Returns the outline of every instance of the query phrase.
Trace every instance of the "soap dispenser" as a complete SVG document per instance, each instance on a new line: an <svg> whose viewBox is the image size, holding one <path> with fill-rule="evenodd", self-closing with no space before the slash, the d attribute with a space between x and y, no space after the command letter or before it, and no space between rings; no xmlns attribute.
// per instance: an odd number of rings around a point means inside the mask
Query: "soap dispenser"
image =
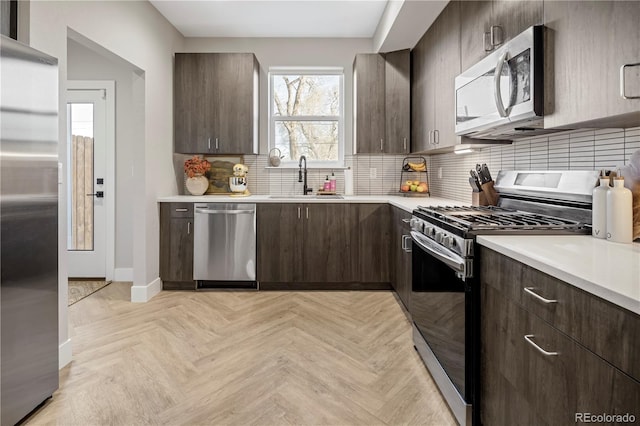
<svg viewBox="0 0 640 426"><path fill-rule="evenodd" d="M607 208L607 195L609 191L609 177L602 173L599 180L600 184L593 189L592 196L592 235L597 238L605 239L607 236L607 227L606 229L607 222L606 218Z"/></svg>
<svg viewBox="0 0 640 426"><path fill-rule="evenodd" d="M632 194L630 190L624 187L624 178L620 176L614 178L614 186L607 193L606 225L607 233L607 240L622 243L632 243L632 229Z"/></svg>

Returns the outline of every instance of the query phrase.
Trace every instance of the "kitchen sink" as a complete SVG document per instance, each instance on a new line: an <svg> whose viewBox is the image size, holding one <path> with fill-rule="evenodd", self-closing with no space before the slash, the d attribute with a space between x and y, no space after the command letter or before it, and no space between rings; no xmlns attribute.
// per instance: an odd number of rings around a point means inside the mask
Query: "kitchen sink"
<svg viewBox="0 0 640 426"><path fill-rule="evenodd" d="M293 195L270 195L269 198L274 199L344 199L344 197L340 195L306 195L297 194Z"/></svg>

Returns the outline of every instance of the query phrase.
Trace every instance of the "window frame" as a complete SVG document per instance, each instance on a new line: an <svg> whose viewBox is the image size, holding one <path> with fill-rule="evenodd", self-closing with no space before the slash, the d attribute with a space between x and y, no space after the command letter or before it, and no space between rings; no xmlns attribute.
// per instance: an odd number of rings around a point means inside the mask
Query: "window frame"
<svg viewBox="0 0 640 426"><path fill-rule="evenodd" d="M275 146L275 134L276 122L281 121L336 121L338 124L338 160L317 160L307 159L307 168L344 168L345 140L345 126L344 71L344 67L270 67L268 73L268 105L269 125L268 148L269 153ZM339 114L335 116L276 116L274 105L274 77L282 75L297 75L295 74L308 75L334 75L339 77ZM288 160L283 160L278 168L298 168L298 159Z"/></svg>

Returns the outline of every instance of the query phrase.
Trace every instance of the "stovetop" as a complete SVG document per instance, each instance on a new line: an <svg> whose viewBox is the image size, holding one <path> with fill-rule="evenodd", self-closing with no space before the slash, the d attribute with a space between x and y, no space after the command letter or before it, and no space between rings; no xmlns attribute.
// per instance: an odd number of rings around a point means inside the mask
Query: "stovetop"
<svg viewBox="0 0 640 426"><path fill-rule="evenodd" d="M584 223L570 219L493 206L447 206L425 207L420 206L413 212L414 216L418 217L430 223L444 227L459 235L472 234L470 235L499 233L520 234L535 233L539 234L578 233L589 233L590 229Z"/></svg>

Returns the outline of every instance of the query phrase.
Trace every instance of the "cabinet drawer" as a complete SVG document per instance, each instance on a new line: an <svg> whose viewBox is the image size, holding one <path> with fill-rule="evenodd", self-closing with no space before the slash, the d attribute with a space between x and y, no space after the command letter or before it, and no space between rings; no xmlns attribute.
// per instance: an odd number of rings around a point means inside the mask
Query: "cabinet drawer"
<svg viewBox="0 0 640 426"><path fill-rule="evenodd" d="M633 414L637 419L640 411L640 384L547 323L537 316L527 311L491 286L483 285L482 352L482 416L484 424L575 424L575 413Z"/></svg>
<svg viewBox="0 0 640 426"><path fill-rule="evenodd" d="M167 212L170 217L175 217L194 218L194 203L167 203Z"/></svg>
<svg viewBox="0 0 640 426"><path fill-rule="evenodd" d="M637 360L637 355L640 351L640 316L519 262L488 249L482 248L482 281L504 293L507 298L519 304L525 309L539 317L634 378L640 381L640 364Z"/></svg>

